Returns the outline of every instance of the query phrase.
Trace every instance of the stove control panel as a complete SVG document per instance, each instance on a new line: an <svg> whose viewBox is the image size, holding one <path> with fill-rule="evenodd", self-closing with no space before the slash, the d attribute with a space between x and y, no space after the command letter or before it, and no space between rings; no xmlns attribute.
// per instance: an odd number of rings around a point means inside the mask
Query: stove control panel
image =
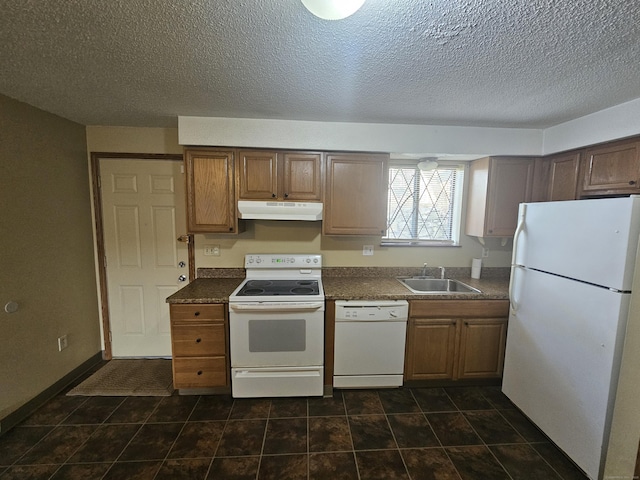
<svg viewBox="0 0 640 480"><path fill-rule="evenodd" d="M299 269L304 268L321 268L322 264L322 257L318 254L251 254L245 256L245 268L249 269L264 268L272 269L285 268Z"/></svg>

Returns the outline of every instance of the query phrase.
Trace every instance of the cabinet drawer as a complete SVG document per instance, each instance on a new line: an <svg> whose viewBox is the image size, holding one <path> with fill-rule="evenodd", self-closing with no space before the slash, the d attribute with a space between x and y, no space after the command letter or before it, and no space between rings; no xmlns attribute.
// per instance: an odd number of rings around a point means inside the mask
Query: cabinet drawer
<svg viewBox="0 0 640 480"><path fill-rule="evenodd" d="M214 324L197 324L193 325L189 324L177 325L172 325L172 345L174 357L185 356L196 356L225 355L225 330L223 322Z"/></svg>
<svg viewBox="0 0 640 480"><path fill-rule="evenodd" d="M195 357L191 358L173 358L174 384L174 388L204 388L220 386L226 386L227 382L226 367L226 362L225 357L212 357L208 358L200 357Z"/></svg>
<svg viewBox="0 0 640 480"><path fill-rule="evenodd" d="M224 304L170 304L170 316L171 320L224 320Z"/></svg>
<svg viewBox="0 0 640 480"><path fill-rule="evenodd" d="M482 317L507 317L509 313L509 300L464 300L460 301L452 300L417 300L410 302L410 307L409 316L413 318L448 318L471 317L475 318Z"/></svg>

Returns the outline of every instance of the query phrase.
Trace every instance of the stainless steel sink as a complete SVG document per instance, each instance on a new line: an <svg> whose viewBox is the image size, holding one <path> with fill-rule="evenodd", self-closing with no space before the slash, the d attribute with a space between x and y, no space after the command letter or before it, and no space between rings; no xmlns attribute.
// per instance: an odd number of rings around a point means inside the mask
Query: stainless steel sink
<svg viewBox="0 0 640 480"><path fill-rule="evenodd" d="M463 293L477 294L483 292L462 282L451 279L439 279L414 277L416 278L397 278L403 285L414 293L435 294Z"/></svg>

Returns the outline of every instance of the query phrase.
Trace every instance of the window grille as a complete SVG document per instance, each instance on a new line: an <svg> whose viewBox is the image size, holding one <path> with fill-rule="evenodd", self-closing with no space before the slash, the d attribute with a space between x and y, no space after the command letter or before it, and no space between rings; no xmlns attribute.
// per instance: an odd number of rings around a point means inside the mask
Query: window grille
<svg viewBox="0 0 640 480"><path fill-rule="evenodd" d="M384 239L385 243L411 243L434 242L446 244L457 244L458 238L464 169L458 165L440 166L433 170L425 171L418 169L416 165L390 165L389 173L387 235Z"/></svg>

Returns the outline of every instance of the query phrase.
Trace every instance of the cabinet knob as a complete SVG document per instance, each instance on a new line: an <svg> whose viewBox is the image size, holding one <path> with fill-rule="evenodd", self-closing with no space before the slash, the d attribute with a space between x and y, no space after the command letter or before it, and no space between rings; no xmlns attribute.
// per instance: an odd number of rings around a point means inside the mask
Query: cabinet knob
<svg viewBox="0 0 640 480"><path fill-rule="evenodd" d="M233 231L233 227L229 227L229 231Z"/></svg>
<svg viewBox="0 0 640 480"><path fill-rule="evenodd" d="M271 198L273 198L277 197L276 196L275 192L274 194L273 192L271 196L273 197Z"/></svg>
<svg viewBox="0 0 640 480"><path fill-rule="evenodd" d="M284 196L286 198L288 198L289 194L287 193L285 193Z"/></svg>
<svg viewBox="0 0 640 480"><path fill-rule="evenodd" d="M198 312L197 310L194 314L194 316L199 316L200 314L199 310Z"/></svg>
<svg viewBox="0 0 640 480"><path fill-rule="evenodd" d="M201 338L197 338L196 341L196 343L200 343L201 342Z"/></svg>
<svg viewBox="0 0 640 480"><path fill-rule="evenodd" d="M637 182L635 180L631 180L630 182L629 180L629 185L635 185Z"/></svg>
<svg viewBox="0 0 640 480"><path fill-rule="evenodd" d="M202 369L201 371L200 369L197 373L198 376L202 375L203 373Z"/></svg>

